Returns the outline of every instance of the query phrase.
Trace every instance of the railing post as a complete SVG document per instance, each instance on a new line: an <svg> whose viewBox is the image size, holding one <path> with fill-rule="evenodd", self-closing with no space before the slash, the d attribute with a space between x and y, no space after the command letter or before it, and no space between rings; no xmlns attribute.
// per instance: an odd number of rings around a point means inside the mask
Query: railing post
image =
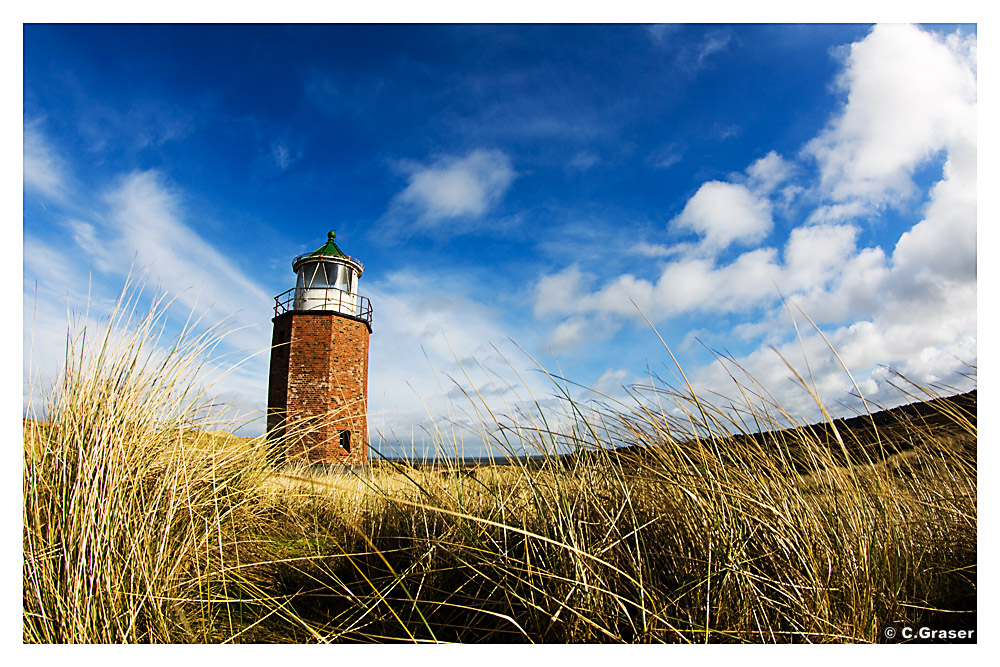
<svg viewBox="0 0 1000 667"><path fill-rule="evenodd" d="M372 317L370 300L359 294L354 294L334 287L326 286L322 288L323 295L321 309L326 310L335 310L342 313L346 313L364 320L370 324ZM274 312L275 317L293 310L292 306L296 298L300 296L305 299L305 294L299 295L299 288L292 288L274 297L275 301ZM351 306L351 311L344 311L344 298L346 294ZM334 305L331 290L337 295L336 309ZM313 290L305 290L314 294L321 288L313 288ZM314 301L316 296L312 296L309 301Z"/></svg>

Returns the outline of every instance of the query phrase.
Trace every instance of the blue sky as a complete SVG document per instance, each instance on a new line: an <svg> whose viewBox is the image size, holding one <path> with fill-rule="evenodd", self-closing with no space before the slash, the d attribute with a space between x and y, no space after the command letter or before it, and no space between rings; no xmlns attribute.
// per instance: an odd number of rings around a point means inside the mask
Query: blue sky
<svg viewBox="0 0 1000 667"><path fill-rule="evenodd" d="M334 228L341 248L367 265L359 289L373 304L369 399L372 439L406 443L448 420L463 421L471 408L462 396L474 385L490 407L511 415L532 395L547 402L556 390L534 364L616 398L655 375L673 381L676 372L648 317L699 391L738 395L712 351L732 356L794 413L809 413L810 400L775 351L812 376L818 392L841 412L850 412L852 381L798 309L809 315L837 350L866 397L889 405L902 401L887 366L918 382L965 390L977 358L977 46L975 25L690 25L26 25L24 29L24 368L48 379L62 355L67 309L100 320L131 270L176 299L171 319L181 325L192 308L209 323L227 318L234 331L219 350L229 359L251 358L216 384L221 395L248 413L264 408L273 296L292 286L291 259L320 245ZM798 336L782 297L797 315Z"/></svg>

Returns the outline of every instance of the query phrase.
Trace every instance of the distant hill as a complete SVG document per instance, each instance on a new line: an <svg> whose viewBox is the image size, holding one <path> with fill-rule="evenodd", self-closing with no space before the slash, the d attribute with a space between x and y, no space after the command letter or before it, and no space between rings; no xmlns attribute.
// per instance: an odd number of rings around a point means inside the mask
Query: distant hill
<svg viewBox="0 0 1000 667"><path fill-rule="evenodd" d="M977 423L977 390L966 393L903 405L873 413L800 427L757 433L715 437L719 455L733 463L739 463L742 454L751 448L759 452L772 450L777 454L789 457L797 468L808 469L812 458L806 456L804 443L814 443L828 449L835 464L840 465L873 462L921 445L930 435L936 440L951 438L960 440L965 447L976 448L974 435ZM646 446L632 445L614 449L611 453L623 458L648 459L653 455ZM710 439L706 437L700 445L697 441L681 442L678 446L694 450ZM566 456L566 463L571 464L576 457L597 455L593 453L575 453Z"/></svg>

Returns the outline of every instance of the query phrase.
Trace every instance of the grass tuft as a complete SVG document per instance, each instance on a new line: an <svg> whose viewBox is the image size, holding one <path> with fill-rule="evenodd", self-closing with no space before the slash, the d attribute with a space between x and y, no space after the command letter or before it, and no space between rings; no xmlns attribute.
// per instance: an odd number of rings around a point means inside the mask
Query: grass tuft
<svg viewBox="0 0 1000 667"><path fill-rule="evenodd" d="M42 404L41 417L24 419L24 641L29 643L160 642L877 642L887 624L932 625L937 628L975 628L977 507L975 394L948 399L898 377L900 390L919 405L838 420L821 404L824 423L809 425L791 415L753 379L733 383L739 403L657 384L629 404L583 405L573 402L564 382L552 379L565 411L495 414L473 392L468 398L482 419L476 434L493 453L492 463L375 461L362 471L335 471L275 464L269 448L282 445L223 433L196 380L218 337L188 333L169 345L161 342L162 303L137 319L129 302L120 305L102 338L70 340L63 376ZM439 451L459 451L443 440L449 429L439 429Z"/></svg>

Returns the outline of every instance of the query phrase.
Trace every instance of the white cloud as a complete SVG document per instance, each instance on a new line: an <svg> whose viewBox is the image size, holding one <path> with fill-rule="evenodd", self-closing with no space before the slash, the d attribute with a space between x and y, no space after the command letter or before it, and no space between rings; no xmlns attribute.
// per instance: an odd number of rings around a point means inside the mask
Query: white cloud
<svg viewBox="0 0 1000 667"><path fill-rule="evenodd" d="M551 333L546 342L546 346L554 352L562 352L568 350L575 349L588 339L589 333L589 319L577 316L569 318L558 325Z"/></svg>
<svg viewBox="0 0 1000 667"><path fill-rule="evenodd" d="M891 406L906 399L891 386L892 376L880 366L889 364L917 382L963 385L961 375L977 362L976 302L977 284L976 38L952 35L943 40L912 26L880 26L849 49L840 83L848 100L826 127L800 154L801 160L817 159L820 168L817 183L805 181L809 166L791 162L771 151L729 182L711 181L702 185L671 225L701 235L700 244L670 247L645 241L633 247L638 254L669 259L653 279L629 273L606 279L603 286L574 267L539 279L535 311L563 315L552 334L574 335L584 322L607 315L629 316L637 304L654 323L691 312L736 314L765 311L765 316L736 323L731 332L759 346L736 360L765 386L778 392L786 408L808 414L813 399L790 383L791 374L771 350L772 345L814 383L827 400L841 401L855 388L824 340L804 320L798 308L818 324L869 397ZM879 246L857 247L863 224L872 210L897 203L918 193L927 203L913 216L914 199L898 213L916 218L888 252ZM727 262L720 262L723 249L735 244L760 244L772 230L773 203L797 204L782 211L803 221L790 231L781 254L768 246L749 250ZM731 381L722 368L710 366L690 371L702 391L725 392ZM944 161L943 175L928 191L917 193L911 175L932 158ZM801 341L792 333L791 316L800 322ZM779 299L779 290L791 306L791 315Z"/></svg>
<svg viewBox="0 0 1000 667"><path fill-rule="evenodd" d="M640 241L631 247L629 251L640 256L658 258L668 258L684 254L692 251L696 247L692 244L684 243L677 243L669 245L659 244L652 244L644 241Z"/></svg>
<svg viewBox="0 0 1000 667"><path fill-rule="evenodd" d="M212 393L227 393L243 414L256 411L261 414L267 391L262 385L267 369L272 297L221 252L209 244L195 230L178 194L170 189L161 175L147 171L127 174L103 196L104 209L94 204L97 211L90 220L74 218L65 221L71 239L59 247L25 234L25 321L34 323L31 331L25 330L25 350L29 350L29 337L34 338L35 359L31 361L50 379L54 370L53 351L63 349L56 343L65 338L70 315L89 313L87 325L91 332L100 329L99 319L108 316L127 278L144 291L144 300L163 294L172 304L168 313L173 322L166 336L190 318L196 328L218 325L225 336L216 352L228 357L222 368L216 368ZM223 369L236 364L244 365L224 374ZM78 193L72 193L73 200L86 200Z"/></svg>
<svg viewBox="0 0 1000 667"><path fill-rule="evenodd" d="M649 162L657 169L667 169L679 163L683 158L683 151L679 149L676 145L672 144L663 147L651 153L648 158Z"/></svg>
<svg viewBox="0 0 1000 667"><path fill-rule="evenodd" d="M736 242L745 244L759 241L766 237L773 225L770 202L766 199L755 195L743 185L716 181L710 181L703 184L685 206L681 213L672 220L671 224L674 228L691 230L703 237L703 246L710 251L721 250Z"/></svg>
<svg viewBox="0 0 1000 667"><path fill-rule="evenodd" d="M284 171L288 169L292 164L302 157L303 151L301 145L294 145L286 141L277 140L272 142L270 148L271 156L275 165L279 170Z"/></svg>
<svg viewBox="0 0 1000 667"><path fill-rule="evenodd" d="M592 345L607 340L620 329L620 319L602 316L587 315L571 317L558 325L548 336L543 343L543 347L552 353L556 354L571 351L586 345Z"/></svg>
<svg viewBox="0 0 1000 667"><path fill-rule="evenodd" d="M807 290L822 286L828 281L839 276L856 250L855 241L859 230L855 227L842 225L824 225L820 226L805 226L792 230L784 251L784 265L782 285L785 290Z"/></svg>
<svg viewBox="0 0 1000 667"><path fill-rule="evenodd" d="M894 264L897 270L912 274L930 275L940 279L975 282L977 266L977 200L975 151L970 155L949 158L945 168L945 178L933 186L925 219L900 237L893 254Z"/></svg>
<svg viewBox="0 0 1000 667"><path fill-rule="evenodd" d="M547 380L523 370L532 364L508 338L512 330L497 319L497 311L463 288L473 283L469 276L440 274L441 280L431 284L412 271L399 271L362 287L376 308L370 345L369 396L371 436L375 441L379 432L388 442L381 447L406 450L411 443L421 449L428 441L427 435L440 428L446 441L452 437L463 438L493 421L487 409L497 416L512 414L534 395L539 398L552 391ZM483 446L482 438L469 440L469 453L475 453ZM517 341L531 346L529 331ZM480 420L473 416L476 410L482 411Z"/></svg>
<svg viewBox="0 0 1000 667"><path fill-rule="evenodd" d="M574 156L568 163L571 168L581 171L585 171L601 161L598 155L588 151L581 151L574 155Z"/></svg>
<svg viewBox="0 0 1000 667"><path fill-rule="evenodd" d="M834 323L850 319L873 318L885 304L888 297L886 283L889 273L888 259L880 248L868 248L847 252L847 237L841 239L843 255L838 267L835 251L826 256L831 260L821 275L830 281L826 284L814 283L814 289L800 288L801 292L794 295L795 300L816 323Z"/></svg>
<svg viewBox="0 0 1000 667"><path fill-rule="evenodd" d="M536 317L552 314L564 314L573 312L578 309L577 302L581 299L584 282L589 278L582 273L577 265L572 265L562 271L541 277L536 288L536 295L534 307L534 313Z"/></svg>
<svg viewBox="0 0 1000 667"><path fill-rule="evenodd" d="M516 176L508 157L501 151L479 149L462 158L449 157L440 159L428 166L414 168L408 178L410 184L392 199L388 216L397 225L426 230L440 229L457 220L477 219L482 217L500 201Z"/></svg>
<svg viewBox="0 0 1000 667"><path fill-rule="evenodd" d="M660 169L667 169L680 162L682 158L682 155L678 153L672 153L663 156L656 161L655 166Z"/></svg>
<svg viewBox="0 0 1000 667"><path fill-rule="evenodd" d="M229 259L202 238L185 219L179 196L168 188L163 178L156 172L132 172L105 196L111 212L103 225L105 247L115 248L122 261L118 264L119 272L126 270L125 259L134 256L138 264L164 289L175 295L180 303L191 308L209 311L215 321L229 319L238 325L257 324L268 319L265 305L272 302L271 296ZM253 352L259 347L260 335L256 334L246 341ZM239 245L239 230L233 229L233 243Z"/></svg>
<svg viewBox="0 0 1000 667"><path fill-rule="evenodd" d="M645 26L647 33L654 44L663 45L667 37L676 34L682 27L678 24L654 24Z"/></svg>
<svg viewBox="0 0 1000 667"><path fill-rule="evenodd" d="M779 185L788 180L794 168L792 164L784 159L774 151L770 151L767 155L753 163L746 171L749 178L747 183L753 191L761 195L766 195L775 191Z"/></svg>
<svg viewBox="0 0 1000 667"><path fill-rule="evenodd" d="M812 211L806 221L806 224L817 224L843 222L862 217L867 213L867 208L862 202L856 201L850 202L819 206Z"/></svg>
<svg viewBox="0 0 1000 667"><path fill-rule="evenodd" d="M739 135L741 131L741 127L735 124L721 125L716 124L713 128L712 134L717 140L722 141Z"/></svg>
<svg viewBox="0 0 1000 667"><path fill-rule="evenodd" d="M817 138L807 144L805 154L814 156L820 166L822 191L836 201L858 199L876 205L890 203L913 194L912 174L915 168L938 151L963 143L976 142L976 74L969 61L975 58L974 38L942 40L914 26L904 25L879 25L863 40L850 46L845 59L845 69L837 83L847 94L847 102L843 110Z"/></svg>
<svg viewBox="0 0 1000 667"><path fill-rule="evenodd" d="M23 179L25 187L34 189L46 197L57 200L64 199L66 192L66 179L65 168L62 161L55 152L42 132L39 127L39 121L24 124L23 135Z"/></svg>
<svg viewBox="0 0 1000 667"><path fill-rule="evenodd" d="M697 59L698 65L702 65L708 57L715 53L724 50L732 39L732 34L727 31L713 30L708 33L701 42Z"/></svg>
<svg viewBox="0 0 1000 667"><path fill-rule="evenodd" d="M912 311L885 312L870 320L863 320L825 330L826 340L817 334L797 309L793 309L802 337L770 342L735 360L745 372L774 396L788 413L805 420L818 420L822 417L815 403L781 359L786 360L816 390L830 411L841 416L852 416L854 410L862 409L860 402L850 397L858 383L870 405L892 406L910 401L891 384L906 385L884 367L890 367L924 386L942 383L960 390L970 388L960 377L969 370L965 363L976 364L975 289L970 292L953 294L954 299L946 304L930 304ZM689 377L703 396L713 392L730 397L738 396L731 379L720 364L688 370ZM730 362L729 367L739 379L746 381L746 376ZM953 391L939 384L937 389L945 394ZM851 371L849 376L841 362Z"/></svg>
<svg viewBox="0 0 1000 667"><path fill-rule="evenodd" d="M70 219L66 223L70 230L74 241L80 249L84 251L84 256L90 260L90 266L103 273L112 273L119 272L124 259L106 239L99 237L97 229L93 224L77 219ZM128 256L130 263L133 257Z"/></svg>
<svg viewBox="0 0 1000 667"><path fill-rule="evenodd" d="M666 264L658 278L652 281L627 274L618 277L603 288L591 293L585 291L586 276L574 265L560 272L542 277L537 285L535 315L597 313L641 320L643 314L656 322L684 312L743 312L753 307L768 294L776 295L775 286L780 279L780 268L776 261L778 252L768 247L744 253L731 263L721 266L706 258L687 257ZM562 338L576 330L576 325L567 325L560 330Z"/></svg>
<svg viewBox="0 0 1000 667"><path fill-rule="evenodd" d="M630 382L628 379L630 374L625 369L613 369L609 368L596 380L590 385L590 389L595 393L600 394L598 398L600 400L607 398L617 401L621 401L627 398L628 394L627 389L628 385L636 382L634 377Z"/></svg>

